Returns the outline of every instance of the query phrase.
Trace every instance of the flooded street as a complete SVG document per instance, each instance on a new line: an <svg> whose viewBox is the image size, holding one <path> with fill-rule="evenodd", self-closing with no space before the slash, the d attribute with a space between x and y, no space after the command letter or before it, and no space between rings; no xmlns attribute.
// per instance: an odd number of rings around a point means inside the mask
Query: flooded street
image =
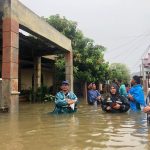
<svg viewBox="0 0 150 150"><path fill-rule="evenodd" d="M81 102L79 106L78 112L74 114L60 115L51 115L46 113L53 110L53 104L49 103L43 104L24 104L20 104L20 110L19 114L0 114L0 139L1 143L0 146L0 150L113 150L117 149L122 150L150 150L150 145L149 141L150 137L150 127L147 123L146 116L144 113L139 113L111 114L107 114L101 111L99 106L96 110L93 106L89 106Z"/></svg>

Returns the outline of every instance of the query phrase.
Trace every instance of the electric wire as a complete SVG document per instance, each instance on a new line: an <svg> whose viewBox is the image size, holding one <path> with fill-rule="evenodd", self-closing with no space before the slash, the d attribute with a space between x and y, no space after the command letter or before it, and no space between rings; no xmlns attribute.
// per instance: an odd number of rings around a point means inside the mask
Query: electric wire
<svg viewBox="0 0 150 150"><path fill-rule="evenodd" d="M122 50L120 52L117 52L116 54L118 55L114 55L116 53L114 52L114 53L112 57L109 57L109 59L113 60L112 59L115 59L122 56L123 54L127 54L128 53L128 51L132 51L133 52L133 50L136 50L136 48L138 48L138 46L135 47L135 48L133 48L134 45L137 45L137 41L139 43L139 40L140 40L140 43L141 43L141 40L143 40L145 37L141 37L140 39L136 39L136 41L133 43L130 42L130 44L126 45L127 46L126 49L128 49L128 50L124 50L125 49L125 47L122 47ZM141 39L141 38L143 38ZM148 40L150 40L148 39ZM135 42L136 42L136 43ZM132 44L132 45L131 45Z"/></svg>
<svg viewBox="0 0 150 150"><path fill-rule="evenodd" d="M135 37L135 38L128 41L118 46L111 49L111 51L106 51L107 53L111 53L125 46L126 46L131 43L137 40L139 40L139 38L144 37L150 36L150 32L149 34L141 34L136 36L132 36L130 37Z"/></svg>
<svg viewBox="0 0 150 150"><path fill-rule="evenodd" d="M135 70L133 69L140 65L140 63L141 59L140 59L136 60L137 54L141 55L138 57L142 58L145 55L150 51L149 38L150 34L142 34L138 36L135 36L137 37L133 39L117 47L117 48L121 48L122 46L123 51L121 50L118 55L118 52L116 56L115 54L115 56L108 58L112 60L113 58L113 60L118 58L119 57L125 56L124 57L122 61L122 62L130 60L131 59L127 59L127 58L131 58L132 55L132 59L135 59L136 61L135 62L131 67L132 70ZM144 47L144 45L149 45L143 53L141 54L137 53L137 49L141 48L141 49L145 49L146 48L142 48ZM124 50L125 48L129 50ZM114 52L114 50L112 51L110 52ZM115 50L119 50L117 49L116 49ZM128 43L130 44L127 44Z"/></svg>

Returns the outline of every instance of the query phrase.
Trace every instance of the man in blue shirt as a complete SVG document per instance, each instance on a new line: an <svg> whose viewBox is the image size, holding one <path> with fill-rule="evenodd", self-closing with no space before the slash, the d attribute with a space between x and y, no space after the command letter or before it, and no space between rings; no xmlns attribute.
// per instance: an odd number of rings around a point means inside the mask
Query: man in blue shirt
<svg viewBox="0 0 150 150"><path fill-rule="evenodd" d="M134 75L131 81L131 85L133 85L129 91L128 97L130 102L130 108L131 110L136 112L141 110L141 106L145 107L146 105L144 98L144 93L142 87L140 83L140 77L135 75L135 77Z"/></svg>
<svg viewBox="0 0 150 150"><path fill-rule="evenodd" d="M75 112L77 108L76 107L77 101L77 97L74 93L69 90L69 85L68 81L63 81L61 87L61 91L56 94L55 99L55 108L54 113L70 113Z"/></svg>
<svg viewBox="0 0 150 150"><path fill-rule="evenodd" d="M101 100L101 95L98 91L97 89L96 91L96 84L95 83L91 83L91 88L88 92L88 104L92 105L96 104L94 105L97 105L97 102Z"/></svg>

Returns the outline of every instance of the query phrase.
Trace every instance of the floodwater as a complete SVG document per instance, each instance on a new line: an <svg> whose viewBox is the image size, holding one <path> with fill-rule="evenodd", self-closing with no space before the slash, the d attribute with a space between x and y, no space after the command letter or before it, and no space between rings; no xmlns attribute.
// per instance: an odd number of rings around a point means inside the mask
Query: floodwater
<svg viewBox="0 0 150 150"><path fill-rule="evenodd" d="M24 103L20 104L20 109L18 114L0 114L0 150L117 150L115 149L124 150L150 150L150 144L149 142L150 138L150 125L147 124L146 115L143 113L131 113L131 112L123 114L108 114L101 111L100 107L89 106L81 102L79 105L78 112L74 114L60 115L51 115L47 113L53 110L53 103L37 104L28 104Z"/></svg>

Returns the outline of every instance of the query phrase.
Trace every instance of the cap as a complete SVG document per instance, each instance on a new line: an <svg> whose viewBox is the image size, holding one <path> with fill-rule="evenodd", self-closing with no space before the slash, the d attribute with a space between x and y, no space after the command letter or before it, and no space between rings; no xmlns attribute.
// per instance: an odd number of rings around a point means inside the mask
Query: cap
<svg viewBox="0 0 150 150"><path fill-rule="evenodd" d="M65 81L62 81L62 85L65 84L69 85L69 83L66 79Z"/></svg>

